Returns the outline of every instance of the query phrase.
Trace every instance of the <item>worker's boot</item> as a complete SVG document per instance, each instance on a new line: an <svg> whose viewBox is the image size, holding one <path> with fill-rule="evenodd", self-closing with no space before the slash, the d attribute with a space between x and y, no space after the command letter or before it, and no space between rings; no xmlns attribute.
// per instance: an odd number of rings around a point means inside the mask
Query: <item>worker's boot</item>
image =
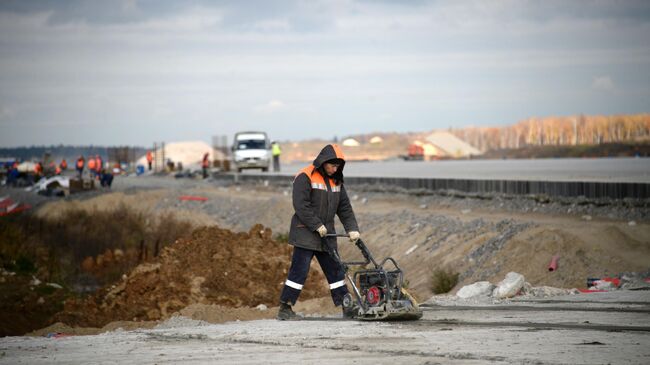
<svg viewBox="0 0 650 365"><path fill-rule="evenodd" d="M354 305L348 308L347 308L344 306L342 306L342 317L345 319L355 319L355 317L358 313L358 307Z"/></svg>
<svg viewBox="0 0 650 365"><path fill-rule="evenodd" d="M280 303L280 305L278 313L276 318L279 320L298 320L302 318L294 312L289 304L284 303Z"/></svg>

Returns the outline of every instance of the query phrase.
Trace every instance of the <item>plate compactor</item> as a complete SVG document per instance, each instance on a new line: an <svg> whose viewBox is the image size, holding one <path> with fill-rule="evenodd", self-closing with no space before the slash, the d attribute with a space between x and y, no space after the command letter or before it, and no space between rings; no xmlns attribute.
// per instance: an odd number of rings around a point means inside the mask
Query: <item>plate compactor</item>
<svg viewBox="0 0 650 365"><path fill-rule="evenodd" d="M328 252L342 267L346 277L353 289L353 295L349 292L343 299L343 306L346 311L352 313L353 319L364 320L417 320L422 317L422 313L416 301L404 288L403 272L393 258L388 257L377 263L361 239L357 240L355 244L366 260L362 262L343 262L337 251L330 242L338 237L349 237L348 235L336 234L329 234L322 240ZM361 269L354 271L351 275L349 267L354 265L360 265ZM394 268L389 270L384 267L389 261ZM372 264L372 268L367 268L368 264Z"/></svg>

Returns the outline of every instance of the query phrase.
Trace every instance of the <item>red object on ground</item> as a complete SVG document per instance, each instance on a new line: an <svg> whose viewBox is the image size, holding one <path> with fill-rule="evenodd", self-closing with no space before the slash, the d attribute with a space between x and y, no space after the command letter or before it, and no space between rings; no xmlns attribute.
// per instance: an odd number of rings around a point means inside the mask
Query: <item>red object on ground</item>
<svg viewBox="0 0 650 365"><path fill-rule="evenodd" d="M551 261L548 267L548 271L551 272L555 271L557 269L558 265L558 263L559 255L554 255L556 256L553 256Z"/></svg>
<svg viewBox="0 0 650 365"><path fill-rule="evenodd" d="M205 197L196 196L192 196L184 195L186 196L181 196L180 195L179 200L184 201L206 201L209 199Z"/></svg>
<svg viewBox="0 0 650 365"><path fill-rule="evenodd" d="M589 293L602 292L606 292L606 290L589 289L578 289L579 292L584 293Z"/></svg>
<svg viewBox="0 0 650 365"><path fill-rule="evenodd" d="M0 199L0 210L1 208L5 208L8 206L13 204L13 202L10 198L6 197L4 197Z"/></svg>
<svg viewBox="0 0 650 365"><path fill-rule="evenodd" d="M619 287L620 285L620 280L619 278L611 277L604 277L606 278L601 278L600 280L608 282L611 282L615 287Z"/></svg>
<svg viewBox="0 0 650 365"><path fill-rule="evenodd" d="M17 213L31 208L31 206L26 204L16 203L10 198L6 197L0 201L0 216L5 216L9 214Z"/></svg>

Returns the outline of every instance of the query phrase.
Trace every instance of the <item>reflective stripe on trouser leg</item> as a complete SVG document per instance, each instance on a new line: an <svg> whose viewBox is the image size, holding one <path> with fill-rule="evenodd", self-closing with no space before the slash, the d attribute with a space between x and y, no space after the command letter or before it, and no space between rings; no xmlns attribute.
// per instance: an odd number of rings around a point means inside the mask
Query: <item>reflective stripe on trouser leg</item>
<svg viewBox="0 0 650 365"><path fill-rule="evenodd" d="M343 296L348 293L348 289L345 283L345 276L342 267L326 252L316 252L315 254L322 269L328 281L330 288L332 299L335 305L338 306L342 304Z"/></svg>
<svg viewBox="0 0 650 365"><path fill-rule="evenodd" d="M292 257L291 266L280 297L280 302L294 305L296 302L300 294L308 274L311 260L314 254L314 251L305 249L298 247L294 247Z"/></svg>

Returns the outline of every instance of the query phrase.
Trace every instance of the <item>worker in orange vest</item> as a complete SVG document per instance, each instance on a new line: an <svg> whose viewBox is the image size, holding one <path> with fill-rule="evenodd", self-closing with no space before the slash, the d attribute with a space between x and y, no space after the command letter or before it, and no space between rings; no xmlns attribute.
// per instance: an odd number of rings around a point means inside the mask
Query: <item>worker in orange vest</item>
<svg viewBox="0 0 650 365"><path fill-rule="evenodd" d="M148 170L151 171L152 169L152 167L153 155L151 151L147 151L146 157L148 165Z"/></svg>
<svg viewBox="0 0 650 365"><path fill-rule="evenodd" d="M85 161L84 157L81 155L80 155L76 162L76 169L78 172L80 180L81 180L84 167Z"/></svg>
<svg viewBox="0 0 650 365"><path fill-rule="evenodd" d="M68 167L66 159L64 157L61 162L59 166L61 170L67 170L67 166Z"/></svg>
<svg viewBox="0 0 650 365"><path fill-rule="evenodd" d="M95 158L91 157L90 157L87 163L87 167L91 176L91 178L94 178L96 174L96 162Z"/></svg>
<svg viewBox="0 0 650 365"><path fill-rule="evenodd" d="M99 156L101 155L96 155L96 167L95 165L97 175L100 176L102 171L103 166L103 162L101 157Z"/></svg>
<svg viewBox="0 0 650 365"><path fill-rule="evenodd" d="M43 167L41 162L37 162L34 167L35 179L35 181L39 180L43 173Z"/></svg>
<svg viewBox="0 0 650 365"><path fill-rule="evenodd" d="M203 157L202 164L203 173L203 177L204 179L208 177L208 175L207 171L209 167L209 153L205 153Z"/></svg>

